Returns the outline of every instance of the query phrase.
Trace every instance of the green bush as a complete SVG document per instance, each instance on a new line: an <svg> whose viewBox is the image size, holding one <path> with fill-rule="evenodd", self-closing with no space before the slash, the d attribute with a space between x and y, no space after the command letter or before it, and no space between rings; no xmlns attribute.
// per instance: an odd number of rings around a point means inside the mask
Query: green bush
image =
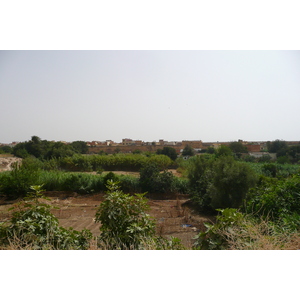
<svg viewBox="0 0 300 300"><path fill-rule="evenodd" d="M184 178L175 177L175 175L173 178L172 187L175 193L176 192L182 194L190 194L189 183L188 179Z"/></svg>
<svg viewBox="0 0 300 300"><path fill-rule="evenodd" d="M177 153L175 149L176 148L168 147L163 147L163 149L159 149L155 152L158 154L164 155L168 156L171 160L175 161L177 158Z"/></svg>
<svg viewBox="0 0 300 300"><path fill-rule="evenodd" d="M103 247L107 249L140 249L149 240L153 239L155 234L155 222L146 212L149 208L147 204L147 200L140 193L135 196L131 196L122 192L117 184L112 181L108 181L106 200L101 203L96 213L96 222L102 223L101 224L99 240L99 247Z"/></svg>
<svg viewBox="0 0 300 300"><path fill-rule="evenodd" d="M92 186L92 182L89 177L84 176L84 174L71 174L64 182L63 186L63 190L68 191L72 191L82 193L88 193L93 192Z"/></svg>
<svg viewBox="0 0 300 300"><path fill-rule="evenodd" d="M0 154L8 153L12 153L12 147L8 146L1 146L0 149Z"/></svg>
<svg viewBox="0 0 300 300"><path fill-rule="evenodd" d="M6 223L1 223L0 228L0 241L2 246L7 246L10 244L16 244L19 249L23 249L29 246L32 249L57 249L61 250L68 249L87 249L92 236L91 232L86 229L80 232L76 231L71 228L67 229L59 226L58 219L50 212L51 206L44 203L39 202L39 198L43 197L41 193L42 191L40 186L32 186L31 191L27 196L25 200L17 203L13 208L14 210L11 220Z"/></svg>
<svg viewBox="0 0 300 300"><path fill-rule="evenodd" d="M157 163L149 161L141 170L140 173L140 180L139 180L141 188L143 192L160 193L164 193L173 192L174 190L174 175L170 172L165 171L161 174L158 166Z"/></svg>
<svg viewBox="0 0 300 300"><path fill-rule="evenodd" d="M14 199L25 196L28 191L30 190L30 186L34 185L37 183L39 176L39 170L38 166L35 161L34 161L29 158L28 160L23 160L22 165L16 163L12 165L12 171L5 173L1 180L0 187L0 192L6 195L10 199Z"/></svg>
<svg viewBox="0 0 300 300"><path fill-rule="evenodd" d="M277 168L275 164L271 163L267 163L262 166L262 170L264 175L272 177L276 177L277 173Z"/></svg>
<svg viewBox="0 0 300 300"><path fill-rule="evenodd" d="M217 216L215 224L205 223L206 229L205 231L200 231L194 238L194 249L207 250L225 250L229 249L238 250L267 250L284 249L287 242L293 245L295 237L299 237L299 233L293 233L292 225L296 218L287 220L286 220L279 225L264 219L256 218L252 215L243 214L235 209L225 209L223 210L217 210L221 213ZM283 223L288 222L288 226L282 227ZM298 216L298 223L299 221L299 214Z"/></svg>
<svg viewBox="0 0 300 300"><path fill-rule="evenodd" d="M203 250L224 250L228 248L228 242L226 238L226 233L231 233L238 227L239 232L243 226L244 218L243 214L239 212L236 209L229 208L222 210L217 210L222 213L217 216L217 220L216 220L215 224L205 223L206 231L200 231L194 238L195 241L193 245L194 249Z"/></svg>
<svg viewBox="0 0 300 300"><path fill-rule="evenodd" d="M262 216L270 220L278 223L285 219L291 218L296 222L298 217L293 214L300 214L300 175L296 174L289 178L269 180L266 178L262 178L258 186L250 190L250 191L246 198L246 212L258 216Z"/></svg>
<svg viewBox="0 0 300 300"><path fill-rule="evenodd" d="M141 154L125 154L103 155L83 155L77 154L73 156L61 158L57 161L60 168L68 171L98 171L100 168L106 171L138 171L149 161L156 162L160 169L162 170L166 168L172 164L172 160L168 157L164 155L153 155L149 157L145 155Z"/></svg>
<svg viewBox="0 0 300 300"><path fill-rule="evenodd" d="M211 205L213 209L222 208L238 208L241 206L249 188L254 186L257 179L255 173L249 168L247 164L240 162L235 161L232 157L226 156L218 159L214 162L212 172L212 177L211 184L208 189L209 196L211 197Z"/></svg>
<svg viewBox="0 0 300 300"><path fill-rule="evenodd" d="M122 191L126 193L137 193L141 192L141 189L139 183L139 178L132 176L124 175L120 175L118 178L119 183Z"/></svg>
<svg viewBox="0 0 300 300"><path fill-rule="evenodd" d="M118 180L118 176L112 172L110 172L106 174L103 178L103 179L104 186L106 186L109 180L110 181L117 182Z"/></svg>
<svg viewBox="0 0 300 300"><path fill-rule="evenodd" d="M192 199L204 211L213 211L222 208L237 208L241 206L249 188L255 185L257 177L253 170L245 163L236 161L232 156L226 155L222 155L218 158L214 159L213 158L209 159L201 156L193 161L194 163L189 170L189 176Z"/></svg>

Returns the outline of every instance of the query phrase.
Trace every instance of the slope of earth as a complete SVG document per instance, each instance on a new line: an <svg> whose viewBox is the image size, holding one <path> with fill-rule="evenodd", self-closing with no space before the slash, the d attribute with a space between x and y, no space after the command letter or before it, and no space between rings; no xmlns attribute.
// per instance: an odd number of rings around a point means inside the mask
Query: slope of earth
<svg viewBox="0 0 300 300"><path fill-rule="evenodd" d="M157 234L167 238L171 236L180 238L184 246L188 249L192 248L193 238L199 231L205 229L203 222L212 222L214 217L200 215L187 206L188 199L184 196L173 199L164 199L158 195L154 200L150 198L148 203L150 207L149 214L156 219L157 229ZM50 203L57 208L52 210L53 214L59 219L60 225L66 228L71 227L77 230L81 230L85 228L91 230L94 236L99 235L99 229L100 225L94 221L96 211L99 205L104 199L105 194L84 195L80 195L70 192L46 192L45 195L51 199ZM11 214L8 209L13 203L2 202L0 206L0 221L8 220ZM47 202L46 200L40 201Z"/></svg>
<svg viewBox="0 0 300 300"><path fill-rule="evenodd" d="M12 164L16 162L21 162L22 160L21 158L15 157L9 154L1 154L0 157L0 172L7 171L11 171L12 167Z"/></svg>

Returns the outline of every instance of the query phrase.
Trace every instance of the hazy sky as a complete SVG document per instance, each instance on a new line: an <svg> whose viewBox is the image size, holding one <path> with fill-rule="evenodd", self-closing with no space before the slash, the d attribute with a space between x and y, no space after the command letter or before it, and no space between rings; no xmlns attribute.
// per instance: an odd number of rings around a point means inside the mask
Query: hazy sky
<svg viewBox="0 0 300 300"><path fill-rule="evenodd" d="M90 141L94 140L101 141L109 139L119 142L124 138L139 139L145 141L164 139L170 141L190 140L215 141L232 141L240 139L251 141L283 139L288 140L300 140L300 51L105 51L0 51L0 102L1 108L0 129L0 142L25 141L36 135L43 139L71 141L80 140Z"/></svg>

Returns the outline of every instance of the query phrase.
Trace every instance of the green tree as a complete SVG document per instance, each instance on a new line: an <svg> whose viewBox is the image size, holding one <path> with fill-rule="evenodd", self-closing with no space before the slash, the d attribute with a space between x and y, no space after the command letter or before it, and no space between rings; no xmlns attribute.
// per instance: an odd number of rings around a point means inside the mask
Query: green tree
<svg viewBox="0 0 300 300"><path fill-rule="evenodd" d="M282 157L283 156L286 154L286 149L287 151L288 146L286 142L287 141L279 140L278 139L272 142L268 142L267 145L268 151L271 153L280 153Z"/></svg>
<svg viewBox="0 0 300 300"><path fill-rule="evenodd" d="M294 163L298 163L300 160L300 145L292 145L294 146L290 146L287 150L287 155L293 164Z"/></svg>
<svg viewBox="0 0 300 300"><path fill-rule="evenodd" d="M110 181L107 186L108 190L106 197L106 200L101 203L96 213L96 222L101 223L99 240L99 246L108 249L133 249L142 249L147 242L154 238L155 234L155 221L145 212L150 208L147 204L147 199L141 194L137 194L133 196L123 193L115 182Z"/></svg>
<svg viewBox="0 0 300 300"><path fill-rule="evenodd" d="M157 149L156 154L160 154L168 156L168 157L174 161L175 161L177 157L177 153L175 149L171 147L163 147L163 149Z"/></svg>
<svg viewBox="0 0 300 300"><path fill-rule="evenodd" d="M195 153L194 149L189 145L186 145L182 152L182 156L193 156Z"/></svg>
<svg viewBox="0 0 300 300"><path fill-rule="evenodd" d="M8 146L1 146L0 149L0 153L12 153L12 147Z"/></svg>
<svg viewBox="0 0 300 300"><path fill-rule="evenodd" d="M71 146L74 150L76 152L82 154L86 154L88 151L88 147L86 142L82 141L74 141L70 144Z"/></svg>
<svg viewBox="0 0 300 300"><path fill-rule="evenodd" d="M229 156L222 156L214 162L212 172L212 180L208 190L209 195L211 199L211 205L213 209L235 208L239 208L242 204L245 197L249 189L255 185L256 181L256 174L246 163L235 161L233 157Z"/></svg>
<svg viewBox="0 0 300 300"><path fill-rule="evenodd" d="M158 164L150 161L150 162L146 163L144 167L140 170L140 177L139 181L143 192L160 193L165 193L172 192L174 189L174 176L172 173L165 170L161 173L159 169Z"/></svg>
<svg viewBox="0 0 300 300"><path fill-rule="evenodd" d="M76 153L75 152L71 146L63 143L61 142L55 142L47 152L45 155L46 160L47 159L56 158L61 158L65 157L72 156Z"/></svg>
<svg viewBox="0 0 300 300"><path fill-rule="evenodd" d="M206 152L209 154L215 154L216 151L214 147L211 146L207 148Z"/></svg>
<svg viewBox="0 0 300 300"><path fill-rule="evenodd" d="M257 217L261 216L282 226L282 228L286 228L295 230L299 230L300 226L300 174L296 174L286 179L268 178L262 177L258 184L255 188L251 189L246 198L246 212L252 214Z"/></svg>
<svg viewBox="0 0 300 300"><path fill-rule="evenodd" d="M0 191L4 194L10 199L14 199L25 196L30 189L30 186L35 185L38 179L39 173L39 166L33 158L29 157L23 160L22 164L16 163L12 164L12 171L11 171L3 176L0 185Z"/></svg>
<svg viewBox="0 0 300 300"><path fill-rule="evenodd" d="M247 147L240 142L233 142L229 144L229 147L233 153L235 153L238 158L240 158L243 152L244 153L248 153L248 151Z"/></svg>
<svg viewBox="0 0 300 300"><path fill-rule="evenodd" d="M223 155L216 159L207 159L203 157L200 157L193 161L193 164L190 168L188 176L190 182L192 194L192 200L199 205L201 210L206 211L214 211L221 208L237 208L241 206L249 188L255 185L256 180L256 176L254 172L246 163L238 162L231 156Z"/></svg>
<svg viewBox="0 0 300 300"><path fill-rule="evenodd" d="M191 164L188 169L188 176L190 189L191 191L192 201L198 205L200 209L207 212L211 212L212 210L211 204L211 200L208 193L208 189L210 185L212 178L211 171L212 167L213 159L202 155L200 156L196 156L191 162Z"/></svg>
<svg viewBox="0 0 300 300"><path fill-rule="evenodd" d="M216 157L225 156L232 156L233 154L232 150L227 146L226 145L222 145L216 149Z"/></svg>
<svg viewBox="0 0 300 300"><path fill-rule="evenodd" d="M16 157L25 158L29 156L30 155L26 149L25 146L27 144L23 143L19 143L13 147L12 154L16 156Z"/></svg>

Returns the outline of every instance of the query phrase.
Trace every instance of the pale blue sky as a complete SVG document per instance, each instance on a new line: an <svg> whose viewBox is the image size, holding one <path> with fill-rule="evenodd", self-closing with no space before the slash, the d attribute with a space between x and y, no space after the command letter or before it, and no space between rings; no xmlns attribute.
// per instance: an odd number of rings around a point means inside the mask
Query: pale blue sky
<svg viewBox="0 0 300 300"><path fill-rule="evenodd" d="M299 121L300 101L300 51L294 51L0 51L0 81L1 127L0 142L25 141L36 135L43 139L72 141L77 140L104 140L111 139L119 143L123 137L148 141L163 139L171 141L189 140L216 141L230 141L241 139L252 141L281 139L288 140L300 140L300 125Z"/></svg>

